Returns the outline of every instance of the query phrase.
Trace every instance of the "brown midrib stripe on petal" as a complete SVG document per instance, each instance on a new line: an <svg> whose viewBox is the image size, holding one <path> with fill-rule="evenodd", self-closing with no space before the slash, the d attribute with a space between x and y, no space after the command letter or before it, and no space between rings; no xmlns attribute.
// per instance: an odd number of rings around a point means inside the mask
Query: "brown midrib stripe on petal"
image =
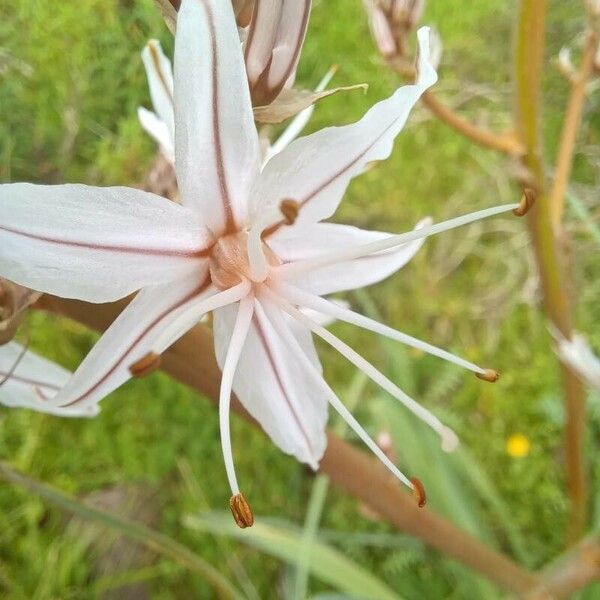
<svg viewBox="0 0 600 600"><path fill-rule="evenodd" d="M151 57L153 63L159 78L162 87L173 105L173 95L172 91L167 83L166 78L162 70L160 62L160 58L157 50L155 44L151 42L148 45Z"/></svg>
<svg viewBox="0 0 600 600"><path fill-rule="evenodd" d="M126 349L101 379L77 398L61 406L63 408L72 406L82 401L104 383L123 363L127 357L151 330L172 312L176 310L207 289L210 284L210 276L207 275L205 279L199 287L170 307L164 311L147 326Z"/></svg>
<svg viewBox="0 0 600 600"><path fill-rule="evenodd" d="M353 166L372 149L393 126L397 119L393 119L395 120L387 126L384 131L379 134L376 139L372 142L351 161L348 163L327 180L321 184L314 190L308 194L305 198L300 200L296 199L300 206L302 208L323 190L330 185ZM264 231L263 238L266 238L276 232L281 226L285 225L285 221L282 220Z"/></svg>
<svg viewBox="0 0 600 600"><path fill-rule="evenodd" d="M52 390L57 391L61 388L59 386L45 382L32 379L12 374L5 372L0 372L0 380L5 377L7 377L5 384L13 380L23 384L41 387Z"/></svg>
<svg viewBox="0 0 600 600"><path fill-rule="evenodd" d="M205 0L200 0L203 6L207 16L207 20L210 33L212 60L212 67L211 71L212 83L212 125L215 150L215 160L224 213L225 213L225 229L227 233L232 233L236 231L236 227L231 200L224 165L220 123L219 94L218 90L219 78L217 66L218 64L218 53L216 41L216 31L214 21L214 16Z"/></svg>
<svg viewBox="0 0 600 600"><path fill-rule="evenodd" d="M275 376L276 381L287 404L303 437L311 456L314 456L314 451L308 435L297 413L289 396L281 375L274 359L263 329L260 323L259 318L255 313L252 320L256 329L261 343L264 349Z"/></svg>
<svg viewBox="0 0 600 600"><path fill-rule="evenodd" d="M110 251L134 254L168 257L195 258L200 258L206 256L210 253L210 247L196 250L182 251L165 249L139 248L127 246L118 246L89 243L89 242L63 240L35 234L22 231L4 226L0 226L0 231L3 231L38 241L79 248L85 248L95 250Z"/></svg>

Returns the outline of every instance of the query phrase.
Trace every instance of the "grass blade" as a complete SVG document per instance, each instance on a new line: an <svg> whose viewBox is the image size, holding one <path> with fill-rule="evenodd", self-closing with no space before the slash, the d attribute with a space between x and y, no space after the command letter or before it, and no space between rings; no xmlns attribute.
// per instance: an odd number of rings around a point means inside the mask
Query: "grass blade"
<svg viewBox="0 0 600 600"><path fill-rule="evenodd" d="M160 554L169 557L188 569L201 575L223 599L241 600L243 597L220 572L189 549L167 536L142 525L95 507L76 499L49 485L38 481L16 470L6 463L0 461L0 478L39 496L50 503L80 517L110 528Z"/></svg>

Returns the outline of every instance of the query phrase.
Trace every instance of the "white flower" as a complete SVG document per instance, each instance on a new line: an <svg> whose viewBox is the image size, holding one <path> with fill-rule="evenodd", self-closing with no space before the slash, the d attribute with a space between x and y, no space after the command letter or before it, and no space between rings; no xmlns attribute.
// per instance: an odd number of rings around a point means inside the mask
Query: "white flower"
<svg viewBox="0 0 600 600"><path fill-rule="evenodd" d="M554 334L557 340L557 347L559 358L576 373L591 387L600 390L600 359L594 355L584 336L575 333L570 341L558 334Z"/></svg>
<svg viewBox="0 0 600 600"><path fill-rule="evenodd" d="M218 0L183 0L177 23L174 81L175 164L183 205L135 189L15 184L0 186L0 275L36 290L91 302L109 302L141 290L105 333L70 380L50 402L56 407L93 408L102 398L147 366L209 311L214 311L215 348L222 371L220 402L221 435L227 473L237 508L241 500L232 459L228 418L231 389L279 448L316 469L326 447L327 408L329 402L392 472L409 487L414 487L370 438L323 379L311 332L321 337L439 433L445 450L457 444L456 435L347 345L297 309L302 306L420 348L490 379L491 372L326 300L319 296L372 284L392 274L410 260L427 236L518 207L511 205L491 208L435 225L423 221L415 230L398 236L321 222L333 215L351 179L365 171L372 162L385 159L420 95L438 79L429 63L428 30L424 27L418 34L420 48L417 80L371 108L358 123L329 128L295 141L269 161L263 169L246 76L231 3Z"/></svg>
<svg viewBox="0 0 600 600"><path fill-rule="evenodd" d="M164 53L158 40L150 40L142 52L142 58L147 76L154 113L142 107L138 107L138 117L141 125L146 131L157 143L164 157L173 165L175 164L174 135L173 78L171 63ZM274 155L280 152L299 135L309 122L314 110L314 103L296 115L274 143L264 149L263 165L267 163ZM325 90L335 72L333 66L321 80L315 89L317 93Z"/></svg>
<svg viewBox="0 0 600 600"><path fill-rule="evenodd" d="M49 402L71 377L71 373L65 369L37 355L15 342L11 342L0 347L0 404L9 407L26 408L59 416L72 417L92 417L98 414L98 406L90 406L67 408L60 408Z"/></svg>

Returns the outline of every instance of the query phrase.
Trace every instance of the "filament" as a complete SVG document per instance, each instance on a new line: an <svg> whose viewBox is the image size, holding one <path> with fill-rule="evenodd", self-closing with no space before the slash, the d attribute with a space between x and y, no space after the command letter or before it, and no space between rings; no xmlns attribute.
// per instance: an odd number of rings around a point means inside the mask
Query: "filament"
<svg viewBox="0 0 600 600"><path fill-rule="evenodd" d="M514 203L489 208L471 213L432 225L423 227L415 230L376 241L346 249L339 250L309 259L300 260L284 264L277 267L278 272L285 277L296 274L351 260L372 254L391 249L406 243L421 239L496 215L511 211L519 208L520 203Z"/></svg>
<svg viewBox="0 0 600 600"><path fill-rule="evenodd" d="M219 411L221 444L226 472L233 496L238 496L240 492L235 471L231 442L229 417L231 396L234 376L250 326L253 314L254 299L252 295L241 299L231 338L227 351L223 367L219 399Z"/></svg>
<svg viewBox="0 0 600 600"><path fill-rule="evenodd" d="M455 432L445 425L434 415L418 403L404 392L370 363L344 342L316 323L284 299L278 296L266 288L265 293L286 312L316 334L333 347L376 383L410 410L416 416L434 430L440 436L442 449L447 452L455 450L459 443Z"/></svg>

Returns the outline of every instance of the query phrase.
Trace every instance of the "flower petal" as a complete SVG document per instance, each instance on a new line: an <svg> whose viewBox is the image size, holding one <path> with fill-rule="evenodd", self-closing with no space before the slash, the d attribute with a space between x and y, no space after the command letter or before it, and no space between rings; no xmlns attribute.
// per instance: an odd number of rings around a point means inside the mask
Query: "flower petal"
<svg viewBox="0 0 600 600"><path fill-rule="evenodd" d="M158 118L156 114L142 107L138 107L138 118L142 127L158 144L162 153L172 166L175 160L174 155L174 145L168 128L166 124Z"/></svg>
<svg viewBox="0 0 600 600"><path fill-rule="evenodd" d="M299 60L308 25L312 0L283 0L282 13L273 51L268 77L268 85L277 94L283 87L292 85L294 81L297 67Z"/></svg>
<svg viewBox="0 0 600 600"><path fill-rule="evenodd" d="M307 374L306 369L279 335L265 309L278 311L284 326L290 325L279 309L273 308L262 300L256 300L253 321L237 367L233 388L240 401L248 411L261 425L274 442L285 452L316 469L326 447L325 427L327 419L327 399ZM215 312L214 319L215 348L219 365L223 364L236 316L235 307L228 307Z"/></svg>
<svg viewBox="0 0 600 600"><path fill-rule="evenodd" d="M8 407L25 408L60 416L81 417L89 417L94 416L98 413L98 409L95 405L82 408L63 409L55 407L47 402L67 383L71 373L58 365L39 356L15 342L11 342L0 347L0 404Z"/></svg>
<svg viewBox="0 0 600 600"><path fill-rule="evenodd" d="M53 400L53 405L65 407L80 407L94 405L133 376L130 368L152 352L160 354L197 322L206 311L200 310L206 299L215 295L215 291L210 284L206 265L197 269L195 276L183 281L143 289L107 330L85 358L69 382Z"/></svg>
<svg viewBox="0 0 600 600"><path fill-rule="evenodd" d="M419 32L419 49L418 76L415 84L401 87L389 98L373 106L359 122L342 127L330 127L294 141L282 152L271 159L264 169L251 194L251 218L256 219L268 209L277 206L282 199L290 198L299 202L302 208L298 218L298 223L316 222L329 217L334 213L351 179L363 172L370 162L387 158L391 152L394 139L402 129L412 108L425 90L435 83L437 75L429 63L428 28L422 28Z"/></svg>
<svg viewBox="0 0 600 600"><path fill-rule="evenodd" d="M255 0L251 23L244 46L244 52L248 79L251 86L255 85L269 65L281 17L282 5L283 0Z"/></svg>
<svg viewBox="0 0 600 600"><path fill-rule="evenodd" d="M260 153L258 136L254 122L244 63L231 3L220 0L183 0L179 13L175 49L175 129L176 169L183 204L195 208L209 228L216 233L233 229L245 219L247 207L247 194L260 168Z"/></svg>
<svg viewBox="0 0 600 600"><path fill-rule="evenodd" d="M128 188L101 188L79 185L45 186L19 183L0 186L0 275L31 289L64 297L96 302L114 301L146 286L170 281L187 273L202 257L202 253L208 245L206 234L191 211L156 195Z"/></svg>
<svg viewBox="0 0 600 600"><path fill-rule="evenodd" d="M288 279L300 288L318 295L324 295L351 289L356 289L379 282L406 265L423 245L425 239L419 239L390 250L301 273L291 273ZM387 238L392 234L364 230L351 226L327 223L316 224L281 228L269 240L269 245L281 260L287 263L323 255L340 249L349 248ZM429 219L425 219L417 225L417 229L429 223Z"/></svg>

